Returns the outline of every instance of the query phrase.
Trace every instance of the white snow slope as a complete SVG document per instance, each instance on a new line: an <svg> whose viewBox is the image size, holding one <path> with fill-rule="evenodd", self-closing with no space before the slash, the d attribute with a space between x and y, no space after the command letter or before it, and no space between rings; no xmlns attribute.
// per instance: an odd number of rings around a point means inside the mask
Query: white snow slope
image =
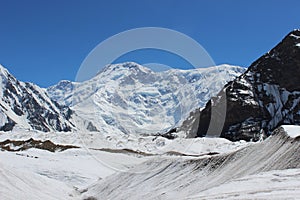
<svg viewBox="0 0 300 200"><path fill-rule="evenodd" d="M294 125L284 125L282 126L283 128L290 137L295 138L300 136L300 126Z"/></svg>
<svg viewBox="0 0 300 200"><path fill-rule="evenodd" d="M69 199L75 199L73 195L74 191L73 188L69 187L65 184L59 181L52 179L30 172L23 170L15 169L2 164L2 159L1 157L0 166L0 198L3 200L13 200L20 199L18 200L33 199L44 199L51 200L64 199L68 200Z"/></svg>
<svg viewBox="0 0 300 200"><path fill-rule="evenodd" d="M79 116L92 122L101 133L114 132L142 134L151 134L159 132L163 132L179 124L192 111L197 108L204 106L207 101L221 89L224 84L238 76L245 71L245 68L227 65L223 65L207 68L203 68L188 70L180 70L176 69L160 72L154 72L147 68L135 63L129 62L128 63L116 64L107 66L92 79L81 83L67 81L63 81L47 89L47 91L50 97L61 104L70 106Z"/></svg>
<svg viewBox="0 0 300 200"><path fill-rule="evenodd" d="M83 195L84 198L106 199L215 199L214 197L221 199L279 199L283 198L300 199L298 187L300 183L299 177L300 159L300 145L299 140L289 137L282 129L274 135L268 138L266 141L249 146L231 153L219 155L209 156L205 158L194 159L178 158L164 158L150 160L137 166L129 171L112 175L88 188ZM255 185L262 180L266 184ZM273 170L281 170L271 172ZM278 183L283 181L286 183Z"/></svg>
<svg viewBox="0 0 300 200"><path fill-rule="evenodd" d="M73 143L82 148L72 149L61 152L50 152L33 148L25 151L17 152L0 151L0 189L1 199L88 199L154 199L267 199L299 199L300 171L300 144L298 138L291 137L286 133L287 129L279 129L266 140L258 143L234 142L219 138L204 138L188 139L178 138L174 140L154 136L142 137L131 136L122 140L124 146L115 146L115 136L113 135L104 140L98 133L87 134L83 145L75 133L52 133L44 134L36 132L31 132L31 136L45 140L51 137L56 143L65 144ZM29 137L29 133L25 134L9 133L0 133L0 141L10 138L18 139Z"/></svg>
<svg viewBox="0 0 300 200"><path fill-rule="evenodd" d="M125 138L115 135L102 135L95 132L90 134L86 133L81 137L76 133L48 133L24 131L25 132L4 132L0 134L0 142L7 139L21 141L30 138L39 139L43 141L50 139L56 143L63 144L73 144L82 148L70 149L60 152L50 152L34 148L23 151L14 152L0 151L0 168L6 176L0 176L0 186L6 186L0 188L1 200L12 199L62 199L77 198L82 199L81 195L90 185L111 175L121 172L126 172L136 166L145 162L153 159L158 161L167 158L179 158L183 157L192 158L205 157L206 154L231 152L251 144L244 142L231 142L225 139L219 138L202 138L188 139L178 138L174 140L169 140L165 138L152 136L144 137L140 136L138 137L132 136ZM24 185L19 186L25 189L20 189L18 184L15 180L25 180ZM8 145L13 149L19 149L12 145ZM21 168L24 173L18 173ZM59 188L56 193L52 192ZM26 181L31 178L31 182Z"/></svg>

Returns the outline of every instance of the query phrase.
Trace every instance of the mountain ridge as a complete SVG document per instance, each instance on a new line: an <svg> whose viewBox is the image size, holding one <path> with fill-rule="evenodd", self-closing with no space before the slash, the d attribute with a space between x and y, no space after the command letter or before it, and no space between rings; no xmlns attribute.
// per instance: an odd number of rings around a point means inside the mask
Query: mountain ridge
<svg viewBox="0 0 300 200"><path fill-rule="evenodd" d="M0 109L0 126L2 131L10 131L16 127L23 129L31 129L44 132L55 131L68 131L83 130L103 132L109 132L113 131L120 133L156 134L161 131L162 132L177 123L198 104L204 105L205 101L225 83L240 74L245 69L237 66L224 65L201 69L182 70L174 69L163 72L154 72L148 68L133 62L128 62L107 66L93 78L82 83L63 80L57 84L46 89L41 88L32 83L26 83L19 81L13 76L2 65L0 71L2 86L0 89L2 101ZM194 87L200 88L202 92L194 94ZM148 132L144 130L145 126ZM129 126L125 125L129 122Z"/></svg>
<svg viewBox="0 0 300 200"><path fill-rule="evenodd" d="M32 129L46 132L53 131L70 131L73 126L69 120L72 112L69 108L58 104L50 99L44 90L32 83L27 83L19 81L5 69L1 64L0 69L0 79L1 83L0 92L0 130L5 131L10 131L16 126L26 129Z"/></svg>
<svg viewBox="0 0 300 200"><path fill-rule="evenodd" d="M226 101L227 108L225 122L220 136L234 141L239 140L259 140L259 138L268 136L277 127L284 124L300 124L300 78L296 75L300 73L300 30L294 30L287 35L282 41L271 50L252 63L250 67L241 75L234 80L225 85L222 90L214 100L213 106L211 100L207 103L205 107L198 116L193 116L199 120L193 126L198 136L202 137L207 135L208 130L209 121L217 119L210 119L212 110L222 105L221 101Z"/></svg>
<svg viewBox="0 0 300 200"><path fill-rule="evenodd" d="M227 82L243 72L245 69L237 66L223 65L205 68L185 70L173 69L161 72L155 72L148 68L133 62L128 62L124 63L116 64L106 66L101 72L91 79L81 83L64 81L48 88L47 91L50 97L61 104L69 106L78 114L92 122L99 131L118 131L126 134L130 133L141 134L156 134L169 129L181 122L183 118L187 116L189 112L196 107L204 105L211 95L213 95Z"/></svg>

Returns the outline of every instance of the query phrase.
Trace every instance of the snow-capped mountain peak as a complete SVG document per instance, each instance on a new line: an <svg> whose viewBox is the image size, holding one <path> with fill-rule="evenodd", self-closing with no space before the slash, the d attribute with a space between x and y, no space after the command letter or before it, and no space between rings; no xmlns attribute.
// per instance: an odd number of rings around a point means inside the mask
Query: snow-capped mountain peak
<svg viewBox="0 0 300 200"><path fill-rule="evenodd" d="M4 76L7 76L9 73L7 69L3 67L4 66L0 64L0 74Z"/></svg>
<svg viewBox="0 0 300 200"><path fill-rule="evenodd" d="M134 62L124 62L126 63L111 64L107 65L101 70L96 74L98 74L109 73L113 71L130 71L128 70L135 71L141 71L146 73L150 73L152 70L146 67Z"/></svg>
<svg viewBox="0 0 300 200"><path fill-rule="evenodd" d="M224 84L233 79L242 73L245 69L237 66L224 65L207 68L186 70L172 69L167 71L155 72L141 65L131 62L108 65L93 78L82 83L62 82L47 89L47 91L51 98L63 105L71 106L76 113L93 122L97 129L103 132L114 131L125 133L153 134L167 130L179 123L196 107L203 107L210 97L215 94Z"/></svg>

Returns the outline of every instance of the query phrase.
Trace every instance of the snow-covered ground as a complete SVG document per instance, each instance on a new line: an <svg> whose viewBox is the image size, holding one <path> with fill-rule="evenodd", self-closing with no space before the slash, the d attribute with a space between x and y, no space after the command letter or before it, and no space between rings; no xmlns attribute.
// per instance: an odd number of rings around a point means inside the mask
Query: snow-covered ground
<svg viewBox="0 0 300 200"><path fill-rule="evenodd" d="M27 140L31 138L44 141L49 140L56 144L69 145L74 145L88 150L92 149L96 150L107 149L129 149L137 152L141 152L154 155L159 154L163 154L169 152L175 152L179 154L192 155L200 155L210 153L223 153L232 151L249 144L244 141L234 142L230 142L229 140L221 138L177 138L172 140L159 136L141 136L133 134L124 134L108 133L104 134L96 132L51 132L47 133L36 131L14 130L11 132L4 132L0 133L0 141L3 141L7 139L14 140Z"/></svg>
<svg viewBox="0 0 300 200"><path fill-rule="evenodd" d="M4 141L8 139L16 141L23 141L32 138L43 141L50 140L55 143L64 145L71 144L81 148L73 148L59 152L51 152L44 150L32 148L27 150L14 152L0 151L0 167L3 174L7 174L5 178L0 178L0 185L3 185L0 190L2 199L68 199L72 198L76 199L93 184L111 175L121 173L125 173L136 166L151 160L159 161L166 158L175 159L179 158L188 159L196 159L200 157L206 157L210 154L220 154L234 151L250 144L245 142L231 142L225 139L217 138L202 138L188 139L178 138L174 140L170 140L162 137L149 136L145 137L137 137L133 135L121 137L116 135L102 135L96 132L86 133L55 133L46 133L34 131L16 130L12 132L0 132L0 141ZM15 179L20 180L22 184L15 182ZM54 193L58 186L61 189ZM22 196L21 193L30 193ZM30 178L34 179L29 183ZM21 191L19 187L23 188Z"/></svg>
<svg viewBox="0 0 300 200"><path fill-rule="evenodd" d="M286 197L290 199L300 199L297 187L300 183L300 179L294 178L287 178L291 176L299 177L300 159L300 145L298 140L290 137L281 129L278 133L270 137L265 141L256 143L229 153L224 153L220 155L208 155L198 158L174 157L165 157L155 158L146 161L125 172L117 173L97 182L87 189L83 194L83 198L110 199L186 199L190 198L195 199L214 199L214 194L221 199L253 199L257 198L264 199L273 199L276 194L280 197ZM254 184L261 181L269 184ZM279 172L279 179L273 179ZM281 170L276 172L270 172L274 170ZM286 196L286 192L292 192Z"/></svg>
<svg viewBox="0 0 300 200"><path fill-rule="evenodd" d="M111 153L102 151L81 149L71 149L61 152L57 152L53 153L48 151L36 149L29 149L29 150L17 152L0 152L1 162L11 169L16 170L20 169L62 182L72 188L79 188L87 187L89 184L119 171L127 171L131 166L142 163L147 158L128 155L121 153Z"/></svg>
<svg viewBox="0 0 300 200"><path fill-rule="evenodd" d="M30 138L45 140L49 139L57 144L72 144L82 148L73 148L58 152L52 152L33 148L23 151L14 152L0 151L0 189L1 199L83 199L88 197L98 199L224 199L291 199L296 199L300 197L299 191L300 181L299 142L295 136L294 132L298 132L299 127L285 126L280 132L264 141L255 143L233 142L219 138L204 138L186 139L178 138L174 140L154 136L142 137L131 136L127 137L118 137L114 135L107 135L103 136L98 133L86 133L80 137L75 133L47 133L27 131L19 132L8 132L0 134L0 142L6 139L17 140L24 140Z"/></svg>
<svg viewBox="0 0 300 200"><path fill-rule="evenodd" d="M275 199L279 200L286 199L299 199L300 195L300 169L298 168L296 169L276 170L265 172L260 173L255 175L250 175L235 179L221 185L212 188L202 192L198 195L188 197L185 199L194 200L199 200L204 199L208 200L223 199L233 199L237 200L244 199L242 200L250 199L248 200L257 199Z"/></svg>
<svg viewBox="0 0 300 200"><path fill-rule="evenodd" d="M66 199L66 200L73 199L79 199L79 197L76 193L73 188L68 186L62 182L42 175L38 175L37 173L31 172L31 170L13 168L5 163L7 159L1 157L4 155L1 155L0 166L0 198L3 200L17 200L15 199L23 200L30 199L34 200L43 199L51 200Z"/></svg>

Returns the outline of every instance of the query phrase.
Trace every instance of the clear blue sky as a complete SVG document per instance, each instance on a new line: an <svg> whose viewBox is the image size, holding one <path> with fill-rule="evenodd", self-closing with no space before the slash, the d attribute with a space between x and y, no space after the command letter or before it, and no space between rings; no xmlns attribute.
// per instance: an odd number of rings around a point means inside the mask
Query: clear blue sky
<svg viewBox="0 0 300 200"><path fill-rule="evenodd" d="M102 41L115 34L129 29L141 27L164 27L179 31L191 37L200 43L208 52L217 64L227 63L244 66L249 66L252 62L279 42L287 33L296 28L300 28L300 1L296 0L196 0L113 0L100 0L96 1L88 0L35 0L24 1L20 0L0 0L0 63L19 79L23 81L33 82L43 87L52 85L63 79L74 80L78 69L83 60L92 49ZM158 52L142 52L132 55L132 60L139 62L158 62L163 63L164 56L157 56ZM169 58L168 65L176 64L176 59L172 62ZM125 60L131 58L130 56L125 56Z"/></svg>

